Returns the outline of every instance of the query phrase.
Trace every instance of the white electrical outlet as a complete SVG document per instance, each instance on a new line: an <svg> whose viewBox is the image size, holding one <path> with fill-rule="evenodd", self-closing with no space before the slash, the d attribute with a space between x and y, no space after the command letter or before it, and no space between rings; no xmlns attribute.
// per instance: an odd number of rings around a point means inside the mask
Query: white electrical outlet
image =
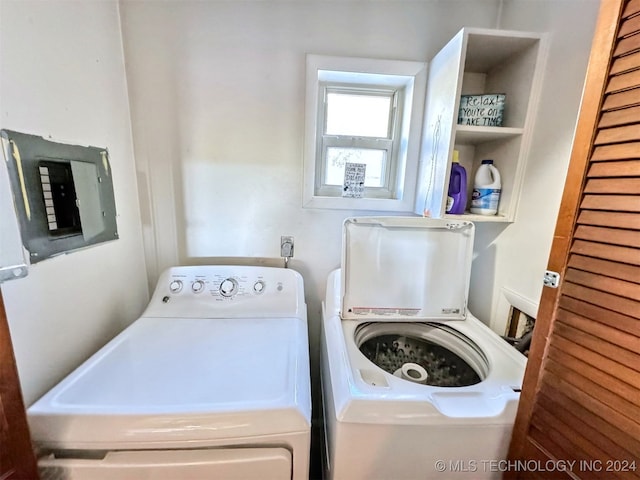
<svg viewBox="0 0 640 480"><path fill-rule="evenodd" d="M280 256L286 258L292 258L294 255L294 236L281 236L280 247Z"/></svg>

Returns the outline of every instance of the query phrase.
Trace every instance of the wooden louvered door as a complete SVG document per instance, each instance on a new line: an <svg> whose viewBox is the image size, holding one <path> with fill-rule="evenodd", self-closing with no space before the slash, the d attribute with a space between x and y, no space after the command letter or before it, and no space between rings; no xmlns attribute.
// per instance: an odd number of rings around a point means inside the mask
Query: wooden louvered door
<svg viewBox="0 0 640 480"><path fill-rule="evenodd" d="M0 480L37 480L38 476L34 452L32 448L13 350L1 289L0 290Z"/></svg>
<svg viewBox="0 0 640 480"><path fill-rule="evenodd" d="M509 455L510 462L505 469L507 478L577 478L581 479L640 478L640 0L602 0L567 179L548 267L563 274L559 289L545 287L542 296Z"/></svg>

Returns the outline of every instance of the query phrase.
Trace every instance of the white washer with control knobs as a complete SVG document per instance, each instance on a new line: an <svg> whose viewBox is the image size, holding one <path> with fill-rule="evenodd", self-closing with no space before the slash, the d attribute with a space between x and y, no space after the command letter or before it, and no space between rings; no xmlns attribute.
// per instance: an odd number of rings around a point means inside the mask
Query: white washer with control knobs
<svg viewBox="0 0 640 480"><path fill-rule="evenodd" d="M210 478L254 480L308 480L309 464L311 408L306 307L302 276L291 269L245 266L184 266L167 269L161 276L145 313L27 410L31 433L41 455L38 461L42 479L93 480L147 479L162 480L192 480Z"/></svg>

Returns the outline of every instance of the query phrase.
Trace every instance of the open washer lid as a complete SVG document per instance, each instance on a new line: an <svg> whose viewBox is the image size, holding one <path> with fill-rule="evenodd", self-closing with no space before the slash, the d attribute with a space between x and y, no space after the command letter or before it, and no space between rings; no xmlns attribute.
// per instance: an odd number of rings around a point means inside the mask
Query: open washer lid
<svg viewBox="0 0 640 480"><path fill-rule="evenodd" d="M370 319L394 320L465 319L473 250L474 225L467 221L432 219L417 217L356 217L346 219L343 225L341 315L342 319Z"/></svg>
<svg viewBox="0 0 640 480"><path fill-rule="evenodd" d="M135 322L28 409L28 417L33 439L39 444L57 448L110 448L130 446L192 444L219 439L242 438L268 434L300 432L310 429L310 407L306 323L298 318L245 318L223 319L183 318L143 318Z"/></svg>

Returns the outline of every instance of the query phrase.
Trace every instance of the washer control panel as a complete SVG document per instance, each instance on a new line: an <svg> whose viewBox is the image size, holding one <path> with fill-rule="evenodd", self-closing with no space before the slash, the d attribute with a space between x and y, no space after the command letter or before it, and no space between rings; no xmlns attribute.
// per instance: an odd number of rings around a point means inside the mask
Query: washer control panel
<svg viewBox="0 0 640 480"><path fill-rule="evenodd" d="M177 294L181 293L184 285L188 283L191 293L196 294L207 294L215 298L219 297L222 299L232 299L238 296L262 295L272 290L279 292L284 290L284 284L282 279L268 279L263 275L252 276L240 273L226 272L220 274L214 274L210 276L198 275L191 278L177 274L180 278L170 278L169 289L170 293Z"/></svg>
<svg viewBox="0 0 640 480"><path fill-rule="evenodd" d="M296 272L290 269L271 267L241 266L185 266L169 268L161 275L149 306L143 316L170 316L201 317L256 315L258 316L295 315L301 308L305 309L302 277Z"/></svg>

